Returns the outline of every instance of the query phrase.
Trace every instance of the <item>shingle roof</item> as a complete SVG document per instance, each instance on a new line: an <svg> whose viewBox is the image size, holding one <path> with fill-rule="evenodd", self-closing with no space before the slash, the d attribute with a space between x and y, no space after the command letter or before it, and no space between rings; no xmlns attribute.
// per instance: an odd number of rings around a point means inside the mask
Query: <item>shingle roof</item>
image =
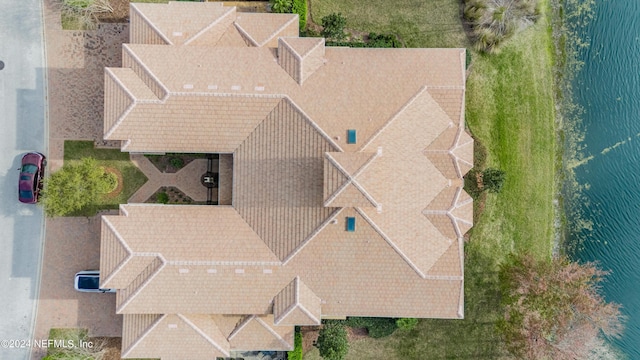
<svg viewBox="0 0 640 360"><path fill-rule="evenodd" d="M157 315L145 315L136 314L132 315L125 315L123 321L123 358L142 358L185 359L185 355L190 359L207 359L229 356L229 343L209 315L183 315L179 314Z"/></svg>
<svg viewBox="0 0 640 360"><path fill-rule="evenodd" d="M273 326L273 316L270 315L261 317L251 315L246 318L228 337L232 349L238 351L257 350L255 349L266 350L293 350L293 336L294 330L293 326Z"/></svg>
<svg viewBox="0 0 640 360"><path fill-rule="evenodd" d="M155 36L159 37L168 45L184 45L192 43L201 37L207 37L210 45L214 45L221 36L232 23L236 16L236 7L224 7L221 3L209 2L199 7L198 11L194 12L192 7L185 3L172 1L167 4L158 5L149 3L131 3L132 28L131 33L131 43L148 43L147 39L151 38L149 33L153 32ZM212 39L211 34L215 34Z"/></svg>
<svg viewBox="0 0 640 360"><path fill-rule="evenodd" d="M320 325L321 313L321 301L301 280L297 277L282 290L274 299L274 307L273 311L274 317L274 323L277 325Z"/></svg>
<svg viewBox="0 0 640 360"><path fill-rule="evenodd" d="M123 150L145 152L223 152L228 157L219 160L232 184L220 184L221 206L122 205L120 216L103 216L101 264L104 284L118 288L116 310L125 315L126 347L141 351L164 319L184 323L197 334L194 346L204 349L228 341L223 350L289 349L293 343L293 325L317 324L322 317L363 316L461 318L463 314L463 235L472 225L473 201L464 191L462 177L473 166L473 140L464 130L464 49L357 49L325 47L323 39L297 38L297 17L268 14L243 14L212 6L185 23L182 37L191 36L186 46L153 45L182 21L162 19L156 24L148 19L167 17L172 5L181 19L187 11L198 12L198 4L141 6L131 18L139 43L123 46L123 69L107 69L105 77L105 139L124 140ZM149 355L173 357L173 348ZM347 143L348 131L357 132L357 141ZM355 231L346 231L347 218L355 222Z"/></svg>

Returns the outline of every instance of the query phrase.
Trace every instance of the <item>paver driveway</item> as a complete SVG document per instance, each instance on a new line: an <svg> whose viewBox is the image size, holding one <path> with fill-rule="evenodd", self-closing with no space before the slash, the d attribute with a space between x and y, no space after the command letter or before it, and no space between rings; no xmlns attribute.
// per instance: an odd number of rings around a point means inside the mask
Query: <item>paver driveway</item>
<svg viewBox="0 0 640 360"><path fill-rule="evenodd" d="M48 69L49 123L49 168L52 172L62 166L64 140L98 140L102 138L103 76L105 66L119 66L121 62L121 45L128 37L128 26L121 24L108 24L94 31L62 31L58 7L54 0L44 0L45 22L45 35ZM122 316L115 314L115 294L78 293L73 288L73 278L76 271L99 268L100 237L100 217L46 219L46 233L38 309L34 336L38 339L46 338L50 329L56 327L81 327L89 329L89 336L121 336ZM46 349L33 349L32 358L39 359L46 355Z"/></svg>

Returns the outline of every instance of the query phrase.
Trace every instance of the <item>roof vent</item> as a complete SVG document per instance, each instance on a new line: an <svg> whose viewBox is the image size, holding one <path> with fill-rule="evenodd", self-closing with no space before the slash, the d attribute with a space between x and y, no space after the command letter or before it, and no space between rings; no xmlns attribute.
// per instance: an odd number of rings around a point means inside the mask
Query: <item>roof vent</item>
<svg viewBox="0 0 640 360"><path fill-rule="evenodd" d="M179 273L184 274L189 273L189 269L184 268L180 268L179 271Z"/></svg>
<svg viewBox="0 0 640 360"><path fill-rule="evenodd" d="M218 86L216 85L208 85L208 90L217 90L218 88Z"/></svg>
<svg viewBox="0 0 640 360"><path fill-rule="evenodd" d="M271 274L273 272L272 269L263 269L263 273L266 274Z"/></svg>
<svg viewBox="0 0 640 360"><path fill-rule="evenodd" d="M235 269L235 273L238 274L244 274L245 270L244 272L244 269L238 268L239 269Z"/></svg>
<svg viewBox="0 0 640 360"><path fill-rule="evenodd" d="M178 325L174 323L170 323L169 325L168 323L168 328L173 329L179 328L178 327Z"/></svg>
<svg viewBox="0 0 640 360"><path fill-rule="evenodd" d="M186 84L182 86L184 87L182 88L187 89L192 89L194 88L193 84Z"/></svg>
<svg viewBox="0 0 640 360"><path fill-rule="evenodd" d="M217 269L211 268L209 269L207 269L207 273L212 274L213 274L217 273Z"/></svg>
<svg viewBox="0 0 640 360"><path fill-rule="evenodd" d="M356 221L355 217L347 217L346 220L346 231L350 232L354 232L355 230L356 225Z"/></svg>
<svg viewBox="0 0 640 360"><path fill-rule="evenodd" d="M350 144L356 144L357 139L356 130L354 129L349 129L347 132L347 143Z"/></svg>
<svg viewBox="0 0 640 360"><path fill-rule="evenodd" d="M183 36L183 33L178 31L174 31L173 34L173 36Z"/></svg>
<svg viewBox="0 0 640 360"><path fill-rule="evenodd" d="M237 91L241 90L241 86L239 85L233 85L232 87L231 85L231 90Z"/></svg>

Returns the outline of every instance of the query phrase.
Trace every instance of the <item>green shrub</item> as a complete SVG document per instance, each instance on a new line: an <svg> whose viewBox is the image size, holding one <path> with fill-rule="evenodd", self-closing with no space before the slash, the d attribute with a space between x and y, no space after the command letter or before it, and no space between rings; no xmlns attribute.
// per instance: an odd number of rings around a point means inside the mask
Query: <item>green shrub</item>
<svg viewBox="0 0 640 360"><path fill-rule="evenodd" d="M157 202L163 204L167 204L169 201L169 197L167 193L165 192L161 192L157 194L156 197Z"/></svg>
<svg viewBox="0 0 640 360"><path fill-rule="evenodd" d="M325 38L334 40L339 41L343 40L346 36L344 32L344 29L346 25L346 18L340 13L332 13L323 17L321 21L323 28L320 34Z"/></svg>
<svg viewBox="0 0 640 360"><path fill-rule="evenodd" d="M366 47L377 48L398 48L403 47L398 40L396 35L392 34L378 34L371 32L373 33L369 33L367 42L365 43Z"/></svg>
<svg viewBox="0 0 640 360"><path fill-rule="evenodd" d="M517 31L526 27L534 23L540 15L538 0L464 0L463 16L470 23L472 30L472 39L477 50L490 53L497 51L499 46Z"/></svg>
<svg viewBox="0 0 640 360"><path fill-rule="evenodd" d="M295 333L294 344L294 350L288 352L287 355L288 360L302 360L303 358L302 340L302 336L301 332L297 329Z"/></svg>
<svg viewBox="0 0 640 360"><path fill-rule="evenodd" d="M178 157L172 157L170 160L170 165L176 169L179 169L183 167L184 165L184 161L182 158Z"/></svg>
<svg viewBox="0 0 640 360"><path fill-rule="evenodd" d="M292 11L294 13L299 15L299 27L301 31L305 31L307 24L307 1L305 0L293 0Z"/></svg>
<svg viewBox="0 0 640 360"><path fill-rule="evenodd" d="M347 333L342 321L329 321L323 321L323 328L320 330L316 346L319 350L320 356L327 360L342 360L348 352L349 345L347 337Z"/></svg>
<svg viewBox="0 0 640 360"><path fill-rule="evenodd" d="M505 172L501 170L493 168L488 168L483 171L482 176L482 180L484 187L484 189L494 193L499 193L504 185L505 179Z"/></svg>
<svg viewBox="0 0 640 360"><path fill-rule="evenodd" d="M291 13L292 11L292 0L272 0L270 1L271 7L271 11L274 13Z"/></svg>
<svg viewBox="0 0 640 360"><path fill-rule="evenodd" d="M350 317L343 322L347 326L358 328L366 328L370 337L375 338L380 338L388 336L392 334L398 327L394 318L385 318L363 317Z"/></svg>
<svg viewBox="0 0 640 360"><path fill-rule="evenodd" d="M396 320L396 324L398 328L405 330L412 330L418 323L418 319L414 318L401 318Z"/></svg>

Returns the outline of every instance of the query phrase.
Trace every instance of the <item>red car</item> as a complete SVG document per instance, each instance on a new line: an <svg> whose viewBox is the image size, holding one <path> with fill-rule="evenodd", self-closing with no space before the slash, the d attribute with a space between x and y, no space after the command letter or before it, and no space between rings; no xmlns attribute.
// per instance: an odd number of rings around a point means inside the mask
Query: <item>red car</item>
<svg viewBox="0 0 640 360"><path fill-rule="evenodd" d="M36 203L38 200L40 191L42 187L42 180L44 176L44 171L46 164L46 159L44 155L36 152L24 154L22 160L22 164L20 169L19 184L19 201L23 203Z"/></svg>

